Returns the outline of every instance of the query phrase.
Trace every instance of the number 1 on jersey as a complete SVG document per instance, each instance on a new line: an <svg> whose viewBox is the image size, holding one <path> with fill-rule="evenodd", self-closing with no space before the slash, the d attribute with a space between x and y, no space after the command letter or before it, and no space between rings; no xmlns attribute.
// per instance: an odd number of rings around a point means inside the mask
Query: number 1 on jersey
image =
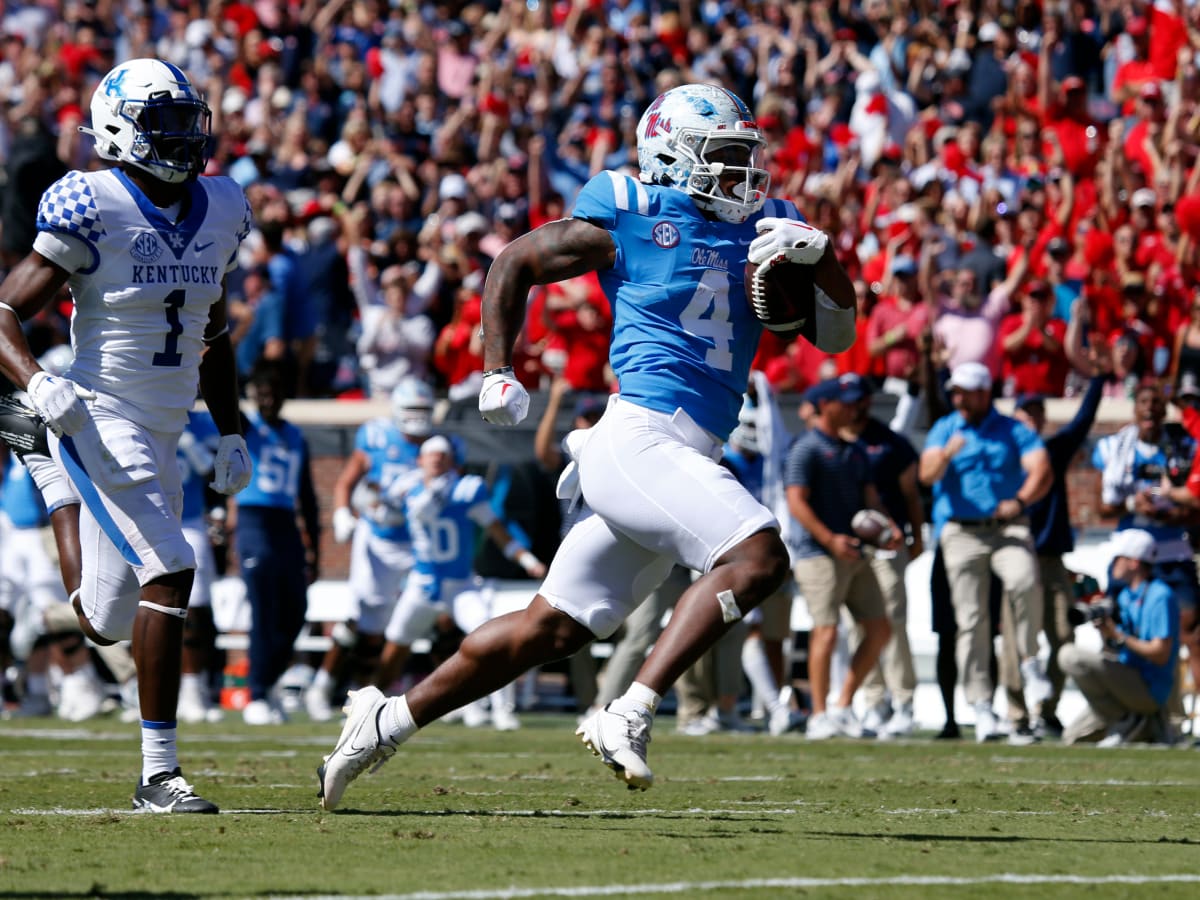
<svg viewBox="0 0 1200 900"><path fill-rule="evenodd" d="M158 367L180 367L182 360L182 356L178 350L178 338L183 332L179 311L185 303L185 289L177 289L168 294L164 300L166 307L166 317L168 328L166 336L164 350L155 353L152 359L152 365Z"/></svg>
<svg viewBox="0 0 1200 900"><path fill-rule="evenodd" d="M706 352L705 362L717 370L729 371L734 363L731 348L733 340L733 329L729 319L729 275L714 269L708 269L700 280L688 304L680 315L680 325L690 334L712 340L714 346Z"/></svg>

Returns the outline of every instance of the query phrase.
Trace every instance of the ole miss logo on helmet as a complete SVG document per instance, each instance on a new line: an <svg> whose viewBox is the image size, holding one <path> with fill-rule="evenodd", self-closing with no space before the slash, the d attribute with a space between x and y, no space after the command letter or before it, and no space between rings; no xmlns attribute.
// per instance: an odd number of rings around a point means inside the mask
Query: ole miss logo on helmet
<svg viewBox="0 0 1200 900"><path fill-rule="evenodd" d="M663 118L658 110L665 95L661 95L655 101L647 112L645 135L649 137L657 136L660 132L669 134L672 130L671 118Z"/></svg>

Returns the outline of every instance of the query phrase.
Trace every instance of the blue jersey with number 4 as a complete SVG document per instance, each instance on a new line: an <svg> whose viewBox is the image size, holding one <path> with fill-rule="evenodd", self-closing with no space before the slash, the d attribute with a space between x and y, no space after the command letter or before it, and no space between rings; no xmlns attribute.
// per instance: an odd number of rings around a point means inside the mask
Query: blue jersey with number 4
<svg viewBox="0 0 1200 900"><path fill-rule="evenodd" d="M610 359L623 399L668 414L681 407L701 426L724 441L735 426L762 328L748 304L743 281L748 246L756 235L755 223L764 216L800 219L795 206L786 200L768 200L761 211L739 225L707 219L688 195L678 189L646 184L616 172L606 171L594 176L579 193L572 216L608 230L617 249L613 267L597 274L613 309L614 323Z"/></svg>

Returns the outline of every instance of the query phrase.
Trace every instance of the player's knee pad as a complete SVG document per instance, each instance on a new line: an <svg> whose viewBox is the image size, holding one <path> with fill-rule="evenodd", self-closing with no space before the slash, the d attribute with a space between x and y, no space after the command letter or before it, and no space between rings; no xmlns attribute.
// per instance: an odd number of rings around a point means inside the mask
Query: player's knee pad
<svg viewBox="0 0 1200 900"><path fill-rule="evenodd" d="M187 616L187 607L172 607L159 604L144 599L139 601L139 607L146 608L165 615L182 620L186 620Z"/></svg>

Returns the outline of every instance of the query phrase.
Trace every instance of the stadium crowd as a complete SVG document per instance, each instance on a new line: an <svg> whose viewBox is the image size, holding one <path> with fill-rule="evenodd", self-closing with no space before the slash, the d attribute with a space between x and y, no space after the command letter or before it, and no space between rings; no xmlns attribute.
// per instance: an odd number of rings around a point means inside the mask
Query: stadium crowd
<svg viewBox="0 0 1200 900"><path fill-rule="evenodd" d="M71 169L92 166L91 142L76 132L97 81L116 59L156 55L188 71L211 101L217 146L208 171L231 174L247 191L259 225L232 286L243 375L259 357L289 360L298 396L330 396L361 389L383 396L408 371L466 396L480 363L472 340L483 274L510 238L570 209L577 190L597 170L636 167L635 125L649 98L682 81L715 81L748 98L771 145L772 193L793 198L812 221L835 236L839 257L860 288L863 334L854 351L832 362L801 343L764 342L757 362L778 390L802 390L833 369L886 378L896 391L915 371L916 343L929 331L943 363L982 360L1005 393L1070 394L1081 386L1071 372L1080 355L1111 355L1127 395L1138 377L1200 374L1200 340L1191 303L1200 215L1195 181L1200 13L1187 4L1106 2L1042 8L1039 4L858 2L840 4L583 2L471 4L98 2L5 5L0 92L8 101L0 127L0 150L15 189L5 192L3 247L10 263L30 233L30 174L50 166L45 149ZM577 389L602 389L607 306L593 279L547 289L531 308L521 378L534 388L561 371ZM1082 295L1089 307L1075 346L1066 341L1073 300Z"/></svg>
<svg viewBox="0 0 1200 900"><path fill-rule="evenodd" d="M1200 5L1082 0L1072 4L881 0L797 3L726 0L677 4L638 0L424 4L374 0L157 2L67 1L0 6L0 152L6 179L0 201L0 263L8 268L28 250L40 190L65 170L95 165L91 141L77 131L99 78L119 60L155 55L186 70L210 100L216 144L208 174L228 174L244 188L256 223L229 278L232 332L244 381L264 359L286 367L290 397L387 397L411 375L456 401L476 394L481 381L480 294L490 261L514 237L567 213L587 178L607 168L636 172L637 120L654 95L685 82L718 82L748 100L769 143L772 194L793 199L811 222L829 233L859 297L859 340L837 357L765 334L755 364L775 392L802 392L849 372L871 379L882 391L908 399L967 364L983 364L991 393L1015 398L1081 396L1093 373L1106 372L1105 395L1136 398L1149 378L1182 395L1200 383L1200 165ZM606 364L611 312L594 275L549 286L532 297L515 371L532 391L562 378L575 393L613 390ZM65 342L71 300L27 328L35 352Z"/></svg>

